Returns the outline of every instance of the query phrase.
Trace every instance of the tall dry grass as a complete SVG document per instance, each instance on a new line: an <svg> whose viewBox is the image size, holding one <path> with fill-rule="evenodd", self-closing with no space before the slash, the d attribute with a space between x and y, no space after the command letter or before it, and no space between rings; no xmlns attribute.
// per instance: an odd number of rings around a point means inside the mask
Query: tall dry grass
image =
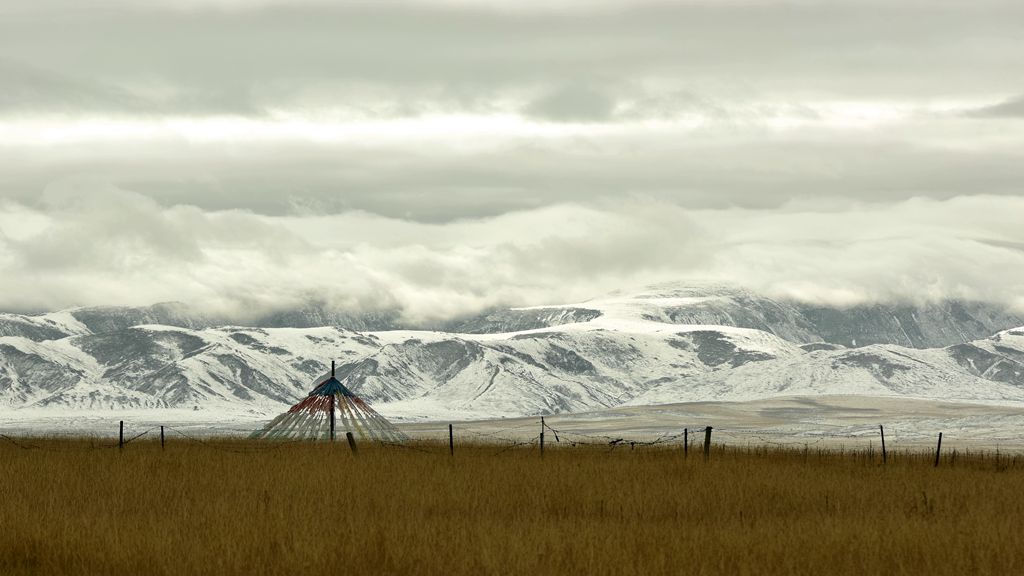
<svg viewBox="0 0 1024 576"><path fill-rule="evenodd" d="M163 452L158 443L138 441L119 451L84 441L34 439L0 445L0 574L462 574L1024 574L1024 462L964 455L933 469L930 455L893 457L887 466L862 453L717 448L707 463L694 451L686 461L678 448L550 448L542 459L535 448L497 452L501 447L460 445L452 459L444 446L419 445L425 451L364 445L356 459L344 444L282 444L273 449L241 441L200 444L171 441Z"/></svg>

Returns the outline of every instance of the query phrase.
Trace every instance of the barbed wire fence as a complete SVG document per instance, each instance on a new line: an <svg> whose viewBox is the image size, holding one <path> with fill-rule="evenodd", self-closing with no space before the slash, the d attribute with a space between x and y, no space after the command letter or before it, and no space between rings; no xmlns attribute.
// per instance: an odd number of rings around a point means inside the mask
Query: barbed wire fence
<svg viewBox="0 0 1024 576"><path fill-rule="evenodd" d="M494 446L494 456L522 450L539 451L543 455L546 444L549 448L601 447L609 451L644 448L678 448L686 455L692 448L702 450L706 459L710 449L760 449L803 450L806 457L812 448L819 453L853 453L882 458L883 464L890 456L933 453L937 467L943 454L941 436L932 450L926 445L928 437L921 432L877 425L851 425L816 423L811 430L744 427L711 427L697 423L679 425L678 432L634 431L633 435L578 430L568 426L554 426L542 417L501 428L466 422L450 425L448 443L426 432L416 439L404 442L382 441L376 443L387 449L415 452L426 455L455 454L456 445ZM124 421L120 421L118 441L97 437L70 436L72 443L54 443L37 437L0 434L0 443L27 451L66 452L97 451L122 449L142 439L154 440L158 430L161 448L165 444L168 433L174 442L237 454L252 454L279 450L302 443L311 443L310 439L245 440L254 429L247 427L209 427L192 424L180 425L153 425L125 437ZM955 461L957 454L992 455L998 464L1001 455L1011 459L1014 466L1024 449L1021 437L1006 435L985 435L984 441L995 446L995 451L981 447L969 447L961 452L947 443L946 456ZM976 434L968 434L967 440L980 440ZM354 441L349 446L356 452Z"/></svg>

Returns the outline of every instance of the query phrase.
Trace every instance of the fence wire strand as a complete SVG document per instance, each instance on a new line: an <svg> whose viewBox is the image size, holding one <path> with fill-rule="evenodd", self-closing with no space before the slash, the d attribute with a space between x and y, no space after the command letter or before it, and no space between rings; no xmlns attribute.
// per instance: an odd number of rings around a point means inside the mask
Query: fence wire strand
<svg viewBox="0 0 1024 576"><path fill-rule="evenodd" d="M702 435L709 427L699 425L676 428L681 432L665 432L653 438L577 431L562 427L556 427L542 419L529 421L497 429L483 428L478 425L454 425L456 447L460 437L473 439L482 444L494 444L498 448L495 455L522 448L535 449L541 445L541 434L549 433L558 447L602 446L612 450L627 446L631 448L672 445L703 446ZM819 450L824 446L841 451L847 450L844 440L860 444L851 450L881 451L881 435L878 425L852 426L814 423L816 430L808 431L746 427L733 428L712 428L715 447L742 444L748 448L757 446L807 450L813 447ZM60 446L0 433L0 440L23 450L35 450L55 452L72 452L102 450L126 446L146 437L160 428L187 442L226 452L243 454L275 451L290 445L313 442L305 439L246 442L242 439L191 433L180 426L150 426L121 441L102 441L95 438L69 446ZM886 453L893 454L922 448L925 435L895 427L885 427ZM416 442L380 441L383 447L438 455L449 451L431 448ZM995 452L1000 453L999 443L1019 441L1018 437L999 436L983 440L996 443ZM204 428L202 432L250 433L250 429L226 428ZM527 428L539 427L537 434L527 435ZM986 447L977 447L977 452L986 453Z"/></svg>

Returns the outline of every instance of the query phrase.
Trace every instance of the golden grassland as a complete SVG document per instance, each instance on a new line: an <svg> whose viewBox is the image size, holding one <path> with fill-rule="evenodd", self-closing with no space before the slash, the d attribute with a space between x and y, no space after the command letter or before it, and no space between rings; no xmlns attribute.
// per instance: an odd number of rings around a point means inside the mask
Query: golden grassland
<svg viewBox="0 0 1024 576"><path fill-rule="evenodd" d="M548 449L542 458L535 447L508 450L486 445L459 445L451 458L445 445L417 444L416 449L362 445L356 458L345 444L301 443L270 445L237 440L200 443L136 441L120 450L85 440L30 439L0 442L0 574L413 574L1024 574L1024 459L961 454L934 469L931 455L896 454L883 466L877 453L715 447L707 463L694 450L686 460L678 447Z"/></svg>

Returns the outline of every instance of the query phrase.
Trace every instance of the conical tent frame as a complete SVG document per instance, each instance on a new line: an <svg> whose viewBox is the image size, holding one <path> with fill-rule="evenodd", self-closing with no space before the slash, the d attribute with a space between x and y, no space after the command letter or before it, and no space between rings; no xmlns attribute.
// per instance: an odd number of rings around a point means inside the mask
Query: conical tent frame
<svg viewBox="0 0 1024 576"><path fill-rule="evenodd" d="M258 439L282 439L335 440L337 436L350 432L359 439L387 442L397 442L407 440L407 436L394 425L341 383L335 376L335 367L332 361L331 376L319 384L301 401L293 406L286 412L276 417L261 430L253 433L251 437Z"/></svg>

